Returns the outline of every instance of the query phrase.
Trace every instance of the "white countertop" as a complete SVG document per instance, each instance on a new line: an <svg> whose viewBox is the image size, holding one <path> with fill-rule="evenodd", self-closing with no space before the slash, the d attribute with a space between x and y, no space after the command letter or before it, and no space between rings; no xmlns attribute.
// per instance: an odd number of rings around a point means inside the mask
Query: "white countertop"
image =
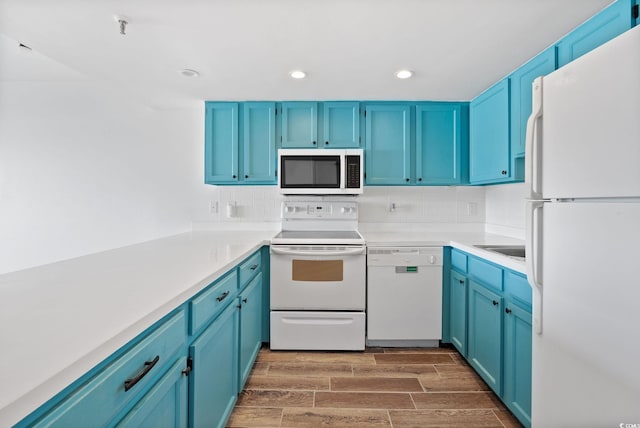
<svg viewBox="0 0 640 428"><path fill-rule="evenodd" d="M12 273L0 275L0 426L13 425L164 316L190 298L263 245L278 232L271 230L245 231L196 231ZM472 247L473 244L523 244L521 240L484 233L454 232L413 232L362 232L369 246L450 245L524 273L524 263L511 258Z"/></svg>
<svg viewBox="0 0 640 428"><path fill-rule="evenodd" d="M473 245L524 245L524 240L493 234L481 232L457 232L435 231L423 231L415 230L413 231L390 232L360 231L365 239L367 246L451 246L501 265L505 267L521 273L526 274L525 263L517 259L475 247Z"/></svg>
<svg viewBox="0 0 640 428"><path fill-rule="evenodd" d="M16 423L172 310L176 308L263 245L274 235L274 231L197 232L187 233L16 272L0 275L0 414L0 426L10 426Z"/></svg>

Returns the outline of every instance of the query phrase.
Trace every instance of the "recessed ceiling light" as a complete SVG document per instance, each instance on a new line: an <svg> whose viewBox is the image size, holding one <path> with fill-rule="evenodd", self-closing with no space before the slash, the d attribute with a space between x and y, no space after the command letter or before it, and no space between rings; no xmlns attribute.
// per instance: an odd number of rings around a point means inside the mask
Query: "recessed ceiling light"
<svg viewBox="0 0 640 428"><path fill-rule="evenodd" d="M407 79L413 76L413 72L409 70L404 69L396 72L396 77L400 79Z"/></svg>
<svg viewBox="0 0 640 428"><path fill-rule="evenodd" d="M185 77L197 77L201 74L195 70L189 69L182 69L184 70L180 70L180 74Z"/></svg>
<svg viewBox="0 0 640 428"><path fill-rule="evenodd" d="M302 79L306 77L306 73L303 71L299 70L295 70L290 72L290 76L295 79Z"/></svg>

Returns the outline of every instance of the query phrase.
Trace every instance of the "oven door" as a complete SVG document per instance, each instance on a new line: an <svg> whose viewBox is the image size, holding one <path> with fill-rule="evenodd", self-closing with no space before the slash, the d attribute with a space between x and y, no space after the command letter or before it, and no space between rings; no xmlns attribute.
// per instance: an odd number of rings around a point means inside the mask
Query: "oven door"
<svg viewBox="0 0 640 428"><path fill-rule="evenodd" d="M323 245L295 246L272 245L270 250L271 258L270 306L272 310L345 310L364 311L366 302L366 248L362 246L327 246Z"/></svg>

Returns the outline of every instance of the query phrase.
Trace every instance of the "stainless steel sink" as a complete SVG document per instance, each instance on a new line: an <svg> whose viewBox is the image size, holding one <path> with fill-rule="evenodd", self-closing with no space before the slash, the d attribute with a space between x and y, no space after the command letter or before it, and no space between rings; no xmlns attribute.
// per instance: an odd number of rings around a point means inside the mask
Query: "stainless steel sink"
<svg viewBox="0 0 640 428"><path fill-rule="evenodd" d="M518 259L524 260L526 255L525 252L525 245L475 245L475 247L490 251L496 252L504 255Z"/></svg>

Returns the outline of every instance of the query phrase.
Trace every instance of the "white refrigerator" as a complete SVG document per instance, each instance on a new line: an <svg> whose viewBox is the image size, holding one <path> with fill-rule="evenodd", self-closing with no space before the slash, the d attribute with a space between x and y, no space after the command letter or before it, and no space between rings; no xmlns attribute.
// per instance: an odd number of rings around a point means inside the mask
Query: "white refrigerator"
<svg viewBox="0 0 640 428"><path fill-rule="evenodd" d="M533 83L533 111L527 125L527 154L526 181L529 185L530 195L527 205L527 229L528 277L533 289L532 427L640 427L640 27L636 27L580 58Z"/></svg>

